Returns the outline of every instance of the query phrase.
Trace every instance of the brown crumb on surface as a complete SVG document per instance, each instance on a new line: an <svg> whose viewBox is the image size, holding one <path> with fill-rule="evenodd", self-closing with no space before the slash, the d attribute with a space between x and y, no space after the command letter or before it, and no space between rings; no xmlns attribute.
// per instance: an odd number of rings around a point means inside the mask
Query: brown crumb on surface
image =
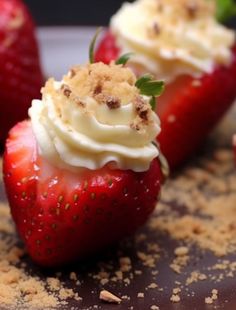
<svg viewBox="0 0 236 310"><path fill-rule="evenodd" d="M159 286L155 283L150 283L152 284L149 284L147 288L150 289L154 289L158 287Z"/></svg>
<svg viewBox="0 0 236 310"><path fill-rule="evenodd" d="M213 299L210 297L206 297L205 299L205 303L208 304L212 304L213 303Z"/></svg>
<svg viewBox="0 0 236 310"><path fill-rule="evenodd" d="M59 291L61 288L61 283L59 279L58 278L54 278L50 277L52 278L47 278L47 282L50 290L53 291Z"/></svg>
<svg viewBox="0 0 236 310"><path fill-rule="evenodd" d="M190 259L190 256L188 255L180 255L176 257L170 265L170 268L176 272L176 273L180 274L182 270L182 268L186 266Z"/></svg>
<svg viewBox="0 0 236 310"><path fill-rule="evenodd" d="M144 293L140 292L137 294L138 299L139 298L144 298Z"/></svg>
<svg viewBox="0 0 236 310"><path fill-rule="evenodd" d="M189 284L195 283L199 281L203 281L207 279L207 275L199 272L200 271L193 271L187 279L186 281L186 285L191 285Z"/></svg>
<svg viewBox="0 0 236 310"><path fill-rule="evenodd" d="M177 295L173 294L170 299L172 302L177 303L181 301L179 300L181 300L179 295Z"/></svg>
<svg viewBox="0 0 236 310"><path fill-rule="evenodd" d="M177 294L181 292L181 289L179 288L174 288L173 290L173 294Z"/></svg>
<svg viewBox="0 0 236 310"><path fill-rule="evenodd" d="M152 254L146 253L139 251L137 253L138 258L142 261L143 265L150 268L154 268L156 266L156 262L157 260L160 256L157 254Z"/></svg>
<svg viewBox="0 0 236 310"><path fill-rule="evenodd" d="M110 292L105 290L102 290L100 293L99 298L103 301L110 303L115 303L120 304L122 300L122 299L118 297Z"/></svg>
<svg viewBox="0 0 236 310"><path fill-rule="evenodd" d="M189 251L188 247L184 246L182 246L177 248L176 248L174 253L175 253L176 256L184 256L188 254L189 252Z"/></svg>
<svg viewBox="0 0 236 310"><path fill-rule="evenodd" d="M211 304L218 299L218 290L216 289L212 289L211 295L210 297L206 297L205 299L205 303L207 304Z"/></svg>

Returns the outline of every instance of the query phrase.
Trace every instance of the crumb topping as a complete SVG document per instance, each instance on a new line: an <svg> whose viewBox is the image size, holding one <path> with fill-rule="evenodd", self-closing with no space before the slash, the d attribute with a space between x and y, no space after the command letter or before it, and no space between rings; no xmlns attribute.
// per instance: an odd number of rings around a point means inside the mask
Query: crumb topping
<svg viewBox="0 0 236 310"><path fill-rule="evenodd" d="M139 92L135 86L136 78L130 69L126 68L121 65L117 65L113 63L108 65L101 63L95 63L93 64L88 64L84 66L76 66L72 68L68 75L64 76L64 81L71 89L77 96L84 97L88 96L96 99L96 95L102 94L106 96L110 96L115 98L119 98L122 103L126 103L133 100L133 99Z"/></svg>
<svg viewBox="0 0 236 310"><path fill-rule="evenodd" d="M136 78L132 71L122 65L116 65L115 63L111 63L108 65L101 63L96 63L83 66L76 66L72 68L66 76L64 76L62 83L59 89L55 89L55 82L53 79L49 79L42 91L43 96L50 95L54 98L60 99L60 106L64 105L68 100L78 105L86 113L93 113L85 107L87 98L91 98L100 105L104 104L111 110L118 110L122 105L133 104L134 108L134 117L130 124L130 128L140 132L146 126L152 123L151 116L151 106L140 93L140 90L135 86Z"/></svg>
<svg viewBox="0 0 236 310"><path fill-rule="evenodd" d="M172 6L174 11L176 11L177 16L179 17L178 13L179 14L184 17L186 17L192 19L199 18L199 16L208 16L209 14L213 14L214 16L216 9L216 5L215 1L211 0L207 1L203 0L177 0L179 1L171 0L160 0L158 1L157 10L158 12L162 12L166 5L168 5Z"/></svg>

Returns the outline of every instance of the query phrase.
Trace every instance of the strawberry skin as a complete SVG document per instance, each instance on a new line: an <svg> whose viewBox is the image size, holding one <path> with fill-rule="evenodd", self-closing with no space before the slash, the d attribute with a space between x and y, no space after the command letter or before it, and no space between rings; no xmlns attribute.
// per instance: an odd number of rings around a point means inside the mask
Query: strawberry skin
<svg viewBox="0 0 236 310"><path fill-rule="evenodd" d="M157 112L160 118L162 126L162 130L158 138L162 151L168 161L171 168L174 169L180 165L196 152L203 142L206 137L218 122L231 105L236 96L236 45L232 48L233 60L230 66L217 66L211 74L206 74L199 79L195 79L189 76L182 76L172 83L166 86L165 93L158 98L157 107ZM120 56L116 44L114 36L108 31L97 49L96 60L108 63L112 60L116 59Z"/></svg>
<svg viewBox="0 0 236 310"><path fill-rule="evenodd" d="M28 109L31 103L32 99L40 97L40 89L43 83L43 78L40 66L38 48L34 32L35 28L34 23L25 5L19 0L0 0L0 112L0 143L6 138L8 130L17 122L26 118Z"/></svg>
<svg viewBox="0 0 236 310"><path fill-rule="evenodd" d="M39 156L35 139L29 121L25 121L18 124L10 131L5 150L3 167L5 185L13 217L20 235L24 241L30 255L35 262L44 266L57 266L83 257L108 245L133 232L145 222L154 209L159 195L162 179L162 174L158 159L152 161L149 171L138 173L128 170L112 170L107 167L94 171L85 169L80 174L54 168Z"/></svg>

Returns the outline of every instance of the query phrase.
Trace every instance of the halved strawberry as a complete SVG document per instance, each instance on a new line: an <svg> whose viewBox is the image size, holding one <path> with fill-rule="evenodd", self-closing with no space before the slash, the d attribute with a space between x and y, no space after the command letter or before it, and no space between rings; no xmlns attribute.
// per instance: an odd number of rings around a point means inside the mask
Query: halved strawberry
<svg viewBox="0 0 236 310"><path fill-rule="evenodd" d="M31 16L23 2L19 0L0 0L0 143L6 138L8 130L17 122L27 117L27 111L31 103L32 99L39 97L41 87L43 82L43 78L40 66L38 48L34 31L35 30L34 23Z"/></svg>
<svg viewBox="0 0 236 310"><path fill-rule="evenodd" d="M236 96L236 45L232 48L233 58L232 63L228 66L216 66L215 70L210 74L205 74L201 79L196 79L189 76L181 76L171 84L167 85L164 93L158 99L157 108L157 112L161 120L162 127L162 131L158 138L161 149L168 161L172 169L183 163L186 160L196 151L203 142L207 135L214 127L230 106ZM96 60L108 63L112 60L119 57L119 49L117 48L114 36L109 32L107 32L101 42L97 50L96 56Z"/></svg>
<svg viewBox="0 0 236 310"><path fill-rule="evenodd" d="M62 170L52 166L40 157L37 151L37 145L29 121L25 121L15 126L10 132L6 145L6 150L4 156L4 181L13 217L20 235L25 242L30 255L38 263L45 266L53 266L65 263L84 256L118 240L131 233L145 222L155 207L160 190L162 175L158 159L153 160L148 171L139 173L128 170L112 170L107 167L94 171L86 169L79 173Z"/></svg>

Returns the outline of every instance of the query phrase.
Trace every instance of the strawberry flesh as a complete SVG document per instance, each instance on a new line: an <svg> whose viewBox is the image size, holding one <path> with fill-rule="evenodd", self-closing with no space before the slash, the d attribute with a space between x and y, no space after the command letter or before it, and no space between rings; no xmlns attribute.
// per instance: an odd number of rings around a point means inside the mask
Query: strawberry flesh
<svg viewBox="0 0 236 310"><path fill-rule="evenodd" d="M79 173L62 170L47 163L37 152L37 145L29 121L25 121L15 126L10 132L6 145L3 168L5 185L13 217L20 235L24 241L32 259L43 266L57 266L85 256L119 240L119 239L132 233L145 222L155 207L160 190L162 177L159 161L157 159L153 160L149 170L141 173L137 173L130 170L112 170L107 167L94 171L86 169Z"/></svg>

